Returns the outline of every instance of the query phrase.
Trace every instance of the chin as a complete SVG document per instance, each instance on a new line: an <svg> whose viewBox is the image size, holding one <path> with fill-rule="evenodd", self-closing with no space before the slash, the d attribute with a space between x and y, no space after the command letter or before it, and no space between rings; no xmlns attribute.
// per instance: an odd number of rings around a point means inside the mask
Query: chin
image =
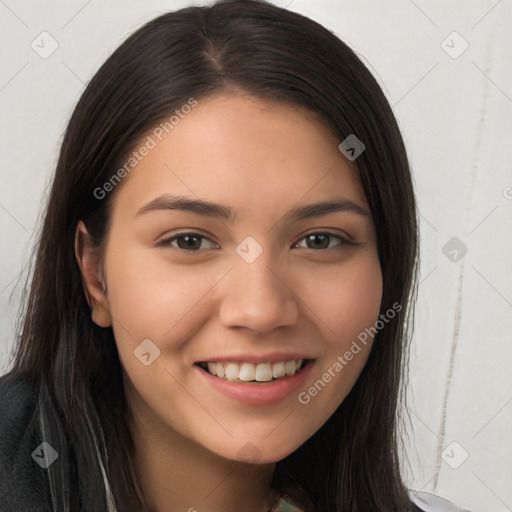
<svg viewBox="0 0 512 512"><path fill-rule="evenodd" d="M286 458L300 447L302 443L297 442L292 444L288 438L285 445L282 440L277 439L270 442L268 438L262 437L260 438L254 437L250 441L249 437L244 440L233 440L228 447L224 446L215 448L211 450L218 455L229 460L254 464L274 464Z"/></svg>

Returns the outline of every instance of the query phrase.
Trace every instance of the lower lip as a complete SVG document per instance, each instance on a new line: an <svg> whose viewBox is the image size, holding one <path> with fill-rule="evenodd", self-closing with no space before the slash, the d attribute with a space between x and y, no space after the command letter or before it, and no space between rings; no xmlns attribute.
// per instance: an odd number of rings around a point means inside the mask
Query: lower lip
<svg viewBox="0 0 512 512"><path fill-rule="evenodd" d="M298 391L304 383L311 371L315 361L311 361L297 373L291 376L286 376L273 381L259 384L232 382L214 376L199 366L194 366L199 372L213 388L223 394L240 402L251 405L264 405L278 402Z"/></svg>

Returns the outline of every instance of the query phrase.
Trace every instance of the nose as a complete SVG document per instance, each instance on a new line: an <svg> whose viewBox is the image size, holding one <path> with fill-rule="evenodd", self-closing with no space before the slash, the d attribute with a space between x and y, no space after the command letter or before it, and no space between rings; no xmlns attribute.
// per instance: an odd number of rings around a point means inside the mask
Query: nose
<svg viewBox="0 0 512 512"><path fill-rule="evenodd" d="M290 276L281 270L266 255L265 250L254 262L248 263L242 260L235 261L235 265L223 281L222 296L220 311L220 319L224 326L244 328L260 332L268 332L279 327L290 326L297 322L299 315L299 300L293 289L292 283L288 283Z"/></svg>

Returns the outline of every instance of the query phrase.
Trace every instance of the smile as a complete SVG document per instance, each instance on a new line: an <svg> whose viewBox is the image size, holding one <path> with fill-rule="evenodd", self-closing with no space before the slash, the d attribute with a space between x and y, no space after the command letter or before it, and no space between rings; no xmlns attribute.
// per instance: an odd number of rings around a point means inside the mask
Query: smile
<svg viewBox="0 0 512 512"><path fill-rule="evenodd" d="M194 364L200 378L209 387L215 392L245 404L262 406L276 403L295 395L302 388L315 366L316 359L289 359L285 361L251 363L239 361L198 362Z"/></svg>
<svg viewBox="0 0 512 512"><path fill-rule="evenodd" d="M230 382L268 382L282 378L286 376L291 376L299 372L307 362L308 360L299 359L299 360L280 361L275 363L265 362L257 364L246 362L206 362L198 363L199 366L212 375Z"/></svg>

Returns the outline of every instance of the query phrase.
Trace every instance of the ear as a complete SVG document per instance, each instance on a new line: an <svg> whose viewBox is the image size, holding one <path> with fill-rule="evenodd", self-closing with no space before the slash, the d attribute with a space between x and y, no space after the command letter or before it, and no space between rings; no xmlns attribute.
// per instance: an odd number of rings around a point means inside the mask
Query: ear
<svg viewBox="0 0 512 512"><path fill-rule="evenodd" d="M85 225L82 221L79 221L75 233L75 254L80 270L82 277L82 283L87 301L91 309L91 317L94 323L101 327L110 327L112 324L103 271L98 249L93 243Z"/></svg>

